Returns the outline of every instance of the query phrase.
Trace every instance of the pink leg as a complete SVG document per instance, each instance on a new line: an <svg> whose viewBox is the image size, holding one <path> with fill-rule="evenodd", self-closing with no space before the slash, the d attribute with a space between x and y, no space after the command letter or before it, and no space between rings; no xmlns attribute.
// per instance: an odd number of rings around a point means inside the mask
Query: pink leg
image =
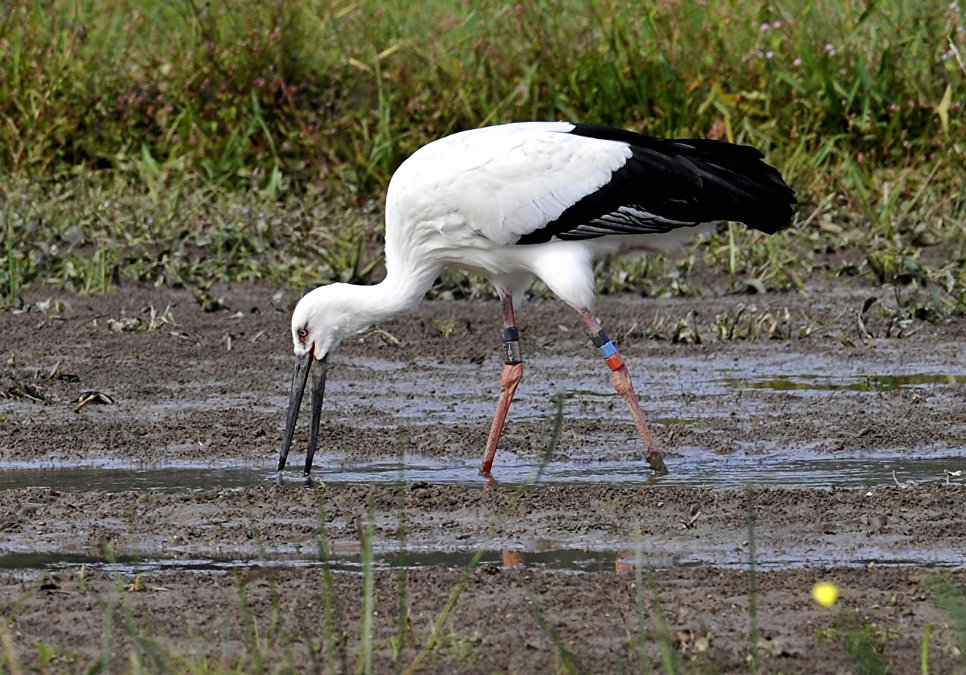
<svg viewBox="0 0 966 675"><path fill-rule="evenodd" d="M630 410L636 428L646 447L646 459L651 468L660 476L668 473L659 449L638 402L629 373L619 353L603 331L599 323L589 310L583 309L581 314L590 333L594 344L601 352L613 372L613 381L616 389L626 402Z"/></svg>
<svg viewBox="0 0 966 675"><path fill-rule="evenodd" d="M501 378L501 392L496 411L486 443L480 471L484 476L489 476L497 447L504 426L507 413L517 387L522 378L523 366L519 346L519 335L515 325L515 320L511 296L507 292L502 299L504 319L503 339L505 359L505 365Z"/></svg>

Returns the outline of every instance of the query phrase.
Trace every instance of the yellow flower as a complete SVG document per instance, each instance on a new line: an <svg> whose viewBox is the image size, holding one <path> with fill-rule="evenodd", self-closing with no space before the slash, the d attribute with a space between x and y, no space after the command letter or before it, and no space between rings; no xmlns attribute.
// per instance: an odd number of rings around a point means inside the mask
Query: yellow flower
<svg viewBox="0 0 966 675"><path fill-rule="evenodd" d="M838 596L838 589L834 584L827 582L819 582L814 585L812 591L812 595L815 601L823 607L828 608L835 604Z"/></svg>

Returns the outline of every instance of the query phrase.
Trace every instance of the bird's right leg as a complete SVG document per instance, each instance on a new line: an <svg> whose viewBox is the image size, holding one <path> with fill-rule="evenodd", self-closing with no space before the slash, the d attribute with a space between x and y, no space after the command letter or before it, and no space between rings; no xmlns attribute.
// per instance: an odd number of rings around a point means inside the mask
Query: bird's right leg
<svg viewBox="0 0 966 675"><path fill-rule="evenodd" d="M583 309L581 314L590 333L592 342L601 354L612 371L614 386L629 407L636 428L646 447L646 460L651 468L659 475L667 474L668 472L653 435L641 409L627 368L620 354L601 327L598 321L588 309Z"/></svg>
<svg viewBox="0 0 966 675"><path fill-rule="evenodd" d="M515 325L515 320L512 299L509 293L504 293L502 300L502 305L504 321L503 336L503 348L505 359L505 365L501 378L501 390L496 412L492 422L485 448L480 471L484 476L489 476L497 447L504 426L507 413L514 394L522 377L523 366L519 342L519 333Z"/></svg>

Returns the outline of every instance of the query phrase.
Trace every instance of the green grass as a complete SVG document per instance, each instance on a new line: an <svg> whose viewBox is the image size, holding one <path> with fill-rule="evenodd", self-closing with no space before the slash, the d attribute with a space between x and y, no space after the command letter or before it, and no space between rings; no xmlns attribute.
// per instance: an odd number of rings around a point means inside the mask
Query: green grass
<svg viewBox="0 0 966 675"><path fill-rule="evenodd" d="M962 46L959 15L947 2L907 3L891 0L864 5L796 0L750 5L732 0L700 4L683 13L671 2L644 6L624 0L583 3L566 0L513 4L491 0L470 5L449 0L422 3L223 0L217 3L182 2L168 5L132 0L107 6L89 0L54 0L48 3L13 2L3 20L0 148L12 168L45 178L78 170L115 171L139 176L143 182L179 185L186 174L214 183L274 185L314 181L319 172L335 173L358 185L384 184L395 164L426 140L457 129L513 119L573 118L647 129L662 135L714 135L773 148L790 170L810 173L818 153L831 162L849 159L861 172L870 162L898 167L921 163L920 152L949 152L962 130L963 77L952 48Z"/></svg>
<svg viewBox="0 0 966 675"><path fill-rule="evenodd" d="M797 189L801 205L795 231L772 238L730 226L683 264L662 257L601 262L601 292L695 293L691 266L727 275L729 291L796 290L811 274L855 275L900 289L898 309L914 321L940 321L966 313L966 187L963 183L966 30L960 10L945 0L911 4L895 0L861 3L791 0L756 3L716 0L682 10L674 3L639 4L630 0L507 2L331 2L295 0L156 3L134 0L106 5L88 0L7 3L0 26L0 302L16 306L22 289L44 284L94 293L132 282L208 288L215 281L261 280L298 287L334 280L366 283L380 278L381 195L395 167L422 143L459 129L515 120L562 118L621 126L660 135L715 137L759 146ZM478 278L446 277L436 293L458 297L488 293Z"/></svg>

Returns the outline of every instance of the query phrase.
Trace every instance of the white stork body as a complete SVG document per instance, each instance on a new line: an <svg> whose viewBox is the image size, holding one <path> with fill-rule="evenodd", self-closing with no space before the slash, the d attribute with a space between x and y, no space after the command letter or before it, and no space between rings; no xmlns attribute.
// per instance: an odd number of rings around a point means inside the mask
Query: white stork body
<svg viewBox="0 0 966 675"><path fill-rule="evenodd" d="M491 279L504 301L504 326L515 330L512 302L537 275L561 299L582 313L592 334L605 336L590 313L594 300L593 258L629 247L663 250L688 238L718 220L738 220L770 233L789 223L795 196L774 169L760 161L761 154L754 148L701 139L676 140L660 139L604 127L557 122L529 122L482 128L454 134L423 146L401 165L391 180L386 197L386 279L371 287L337 284L316 288L301 299L293 313L292 330L295 354L304 359L305 372L297 369L296 378L306 376L312 359L324 361L344 338L415 307L446 266L474 272ZM283 468L301 396L294 382L289 419L278 468ZM487 449L490 461L504 421L495 419ZM305 470L310 471L318 414L313 405L313 435ZM641 414L638 428L651 450L657 452ZM324 362L317 385L319 406L324 385ZM517 384L504 382L507 406ZM622 391L633 412L638 403Z"/></svg>
<svg viewBox="0 0 966 675"><path fill-rule="evenodd" d="M499 291L517 295L525 291L534 275L542 279L555 294L577 310L591 307L595 298L591 261L596 256L637 245L659 250L688 238L694 228L633 236L609 236L567 241L558 239L527 245L516 245L519 239L551 223L582 198L599 190L631 155L628 144L569 134L574 124L534 122L475 129L443 138L421 148L401 165L390 182L386 203L386 254L389 279L419 277L426 285L418 294L420 298L447 265L489 277Z"/></svg>

